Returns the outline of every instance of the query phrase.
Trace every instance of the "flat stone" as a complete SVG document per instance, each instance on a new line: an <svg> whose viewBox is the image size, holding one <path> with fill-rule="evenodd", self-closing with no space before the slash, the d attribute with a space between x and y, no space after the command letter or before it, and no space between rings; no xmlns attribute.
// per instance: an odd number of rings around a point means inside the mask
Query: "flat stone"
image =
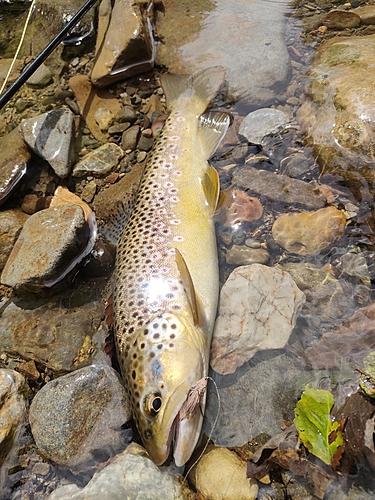
<svg viewBox="0 0 375 500"><path fill-rule="evenodd" d="M340 240L344 233L346 225L346 218L343 212L332 206L312 212L291 213L281 215L274 223L272 229L272 235L277 244L289 252L301 255L316 255L333 245Z"/></svg>
<svg viewBox="0 0 375 500"><path fill-rule="evenodd" d="M213 500L221 500L224 498L227 500L256 500L258 497L258 487L256 479L248 479L246 473L246 465L235 453L225 448L221 448L210 445L206 451L192 470L189 477L197 491L205 498Z"/></svg>
<svg viewBox="0 0 375 500"><path fill-rule="evenodd" d="M193 2L186 0L177 3L173 0L164 0L165 15L158 17L158 34L163 37L163 44L157 45L157 62L168 67L172 73L192 73L198 69L219 65L225 68L230 93L236 100L240 99L251 107L262 107L270 103L287 84L291 75L289 55L285 43L285 15L288 9L288 3L282 0L270 2L239 0L220 0L213 2ZM251 75L251 85L249 85L249 75Z"/></svg>
<svg viewBox="0 0 375 500"><path fill-rule="evenodd" d="M265 264L269 261L270 256L267 250L260 248L250 248L246 246L238 245L234 245L226 252L225 257L226 263L230 265L241 266L257 263L261 264Z"/></svg>
<svg viewBox="0 0 375 500"><path fill-rule="evenodd" d="M85 121L87 126L92 134L98 141L105 142L109 135L101 131L94 117L96 112L100 108L105 108L111 111L115 115L121 108L120 101L114 97L114 95L103 89L98 89L94 88L86 75L79 74L72 77L69 81L69 86L73 92L79 106L81 114Z"/></svg>
<svg viewBox="0 0 375 500"><path fill-rule="evenodd" d="M263 108L252 112L247 115L242 122L239 129L239 134L247 138L249 142L256 144L262 144L264 137L271 135L278 135L284 130L289 121L288 115L279 110L271 108Z"/></svg>
<svg viewBox="0 0 375 500"><path fill-rule="evenodd" d="M29 217L25 223L18 239L8 259L1 276L2 284L12 287L18 292L36 292L44 289L48 281L55 280L61 275L69 264L82 250L86 246L88 238L88 229L82 208L76 205L66 204L40 211Z"/></svg>
<svg viewBox="0 0 375 500"><path fill-rule="evenodd" d="M183 487L177 477L166 471L161 470L144 454L137 450L139 446L131 444L125 451L118 455L105 467L96 473L89 483L82 489L76 485L72 484L58 488L48 496L47 500L98 500L121 500L125 499L138 500L174 500L181 500L188 497L184 496Z"/></svg>
<svg viewBox="0 0 375 500"><path fill-rule="evenodd" d="M375 5L364 5L352 10L352 12L356 13L360 18L361 19L361 23L367 25L371 25L375 24Z"/></svg>
<svg viewBox="0 0 375 500"><path fill-rule="evenodd" d="M14 457L10 456L13 447L17 445L17 441L24 430L23 426L26 422L26 396L29 389L23 376L15 371L6 369L0 369L0 399L1 403L0 410L0 466L4 474L11 464L10 462ZM0 483L3 484L3 476Z"/></svg>
<svg viewBox="0 0 375 500"><path fill-rule="evenodd" d="M124 155L124 149L113 143L106 143L83 157L73 168L73 177L82 177L85 175L91 175L99 177L103 177L105 176L118 166L119 162Z"/></svg>
<svg viewBox="0 0 375 500"><path fill-rule="evenodd" d="M0 206L13 191L19 183L26 171L28 162L30 158L30 154L17 128L1 138L0 163Z"/></svg>
<svg viewBox="0 0 375 500"><path fill-rule="evenodd" d="M44 64L42 63L26 82L29 87L34 88L43 88L47 86L51 82L52 78L52 73L50 69Z"/></svg>
<svg viewBox="0 0 375 500"><path fill-rule="evenodd" d="M213 442L218 446L230 447L235 446L242 446L263 433L272 436L279 433L286 417L292 422L294 415L294 409L299 396L296 386L296 381L301 373L295 366L294 361L283 353L265 351L256 353L257 355L231 375L220 375L211 371L211 375L215 381L219 392L221 405L219 410L216 390L213 384L208 383L208 397L203 431L212 437ZM217 416L218 419L214 427Z"/></svg>
<svg viewBox="0 0 375 500"><path fill-rule="evenodd" d="M68 290L54 299L40 298L26 300L19 298L14 298L5 306L0 319L0 351L32 360L58 373L69 371L97 358L102 363L105 359L104 354L95 351L93 336L100 332L101 318L103 311L103 304L94 297L92 291L85 288L72 294L72 290ZM103 338L107 335L102 331Z"/></svg>
<svg viewBox="0 0 375 500"><path fill-rule="evenodd" d="M298 288L289 274L285 272L259 264L237 267L231 274L221 290L219 308L219 314L215 324L211 352L210 364L215 371L221 374L232 373L255 355L258 350L279 349L285 346L294 327L300 311L305 300L305 295Z"/></svg>
<svg viewBox="0 0 375 500"><path fill-rule="evenodd" d="M0 212L0 270L3 269L22 228L28 217L25 213L17 209L8 209Z"/></svg>
<svg viewBox="0 0 375 500"><path fill-rule="evenodd" d="M322 208L326 203L326 198L314 183L308 183L298 179L292 179L284 175L279 175L275 173L262 170L247 166L246 168L240 166L234 170L233 177L233 184L244 188L258 195L262 195L272 200L287 203L288 205L299 204L312 209Z"/></svg>
<svg viewBox="0 0 375 500"><path fill-rule="evenodd" d="M120 430L122 425L129 419L129 411L126 401L126 394L117 374L113 368L103 365L92 365L80 369L47 383L36 395L30 407L30 420L31 430L37 447L44 457L57 463L75 469L86 466L91 462L95 462L93 453L104 452L107 459L123 449L124 444Z"/></svg>
<svg viewBox="0 0 375 500"><path fill-rule="evenodd" d="M142 9L141 6L131 0L117 0L111 9L111 2L105 1L99 7L98 31L95 60L91 76L93 84L99 86L105 86L116 81L125 79L136 74L147 72L153 68L155 50L151 24L151 12L146 14L146 9Z"/></svg>
<svg viewBox="0 0 375 500"><path fill-rule="evenodd" d="M22 122L19 127L21 135L25 141L34 152L48 162L59 177L64 178L69 175L73 159L74 133L74 115L69 109L55 109L46 113L26 120Z"/></svg>
<svg viewBox="0 0 375 500"><path fill-rule="evenodd" d="M361 20L360 16L356 13L352 11L338 10L333 10L326 14L324 19L323 24L324 25L331 29L344 29L349 28L349 29L357 27L361 24Z"/></svg>

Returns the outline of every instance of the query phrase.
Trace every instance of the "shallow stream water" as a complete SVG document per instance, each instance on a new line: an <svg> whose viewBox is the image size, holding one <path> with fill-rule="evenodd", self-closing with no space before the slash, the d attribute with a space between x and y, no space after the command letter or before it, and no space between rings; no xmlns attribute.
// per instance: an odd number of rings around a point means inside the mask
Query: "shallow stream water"
<svg viewBox="0 0 375 500"><path fill-rule="evenodd" d="M221 7L215 10L215 2L165 2L165 14L159 14L160 66L171 60L172 71L226 63L227 59L239 59L237 67L228 71L228 85L214 102L216 108L228 110L232 115L234 132L228 134L211 161L219 172L222 189L227 192L238 189L259 200L263 208L263 215L252 222L233 219L229 225L227 213L222 212L216 225L220 268L220 281L223 286L233 269L245 263L259 263L288 271L306 296L306 302L301 311L287 346L283 349L260 351L232 374L222 375L212 371L210 375L217 385L220 395L220 407L214 385L209 382L208 401L204 431L219 446L240 447L250 442L254 450L280 431L293 423L295 405L306 385L333 391L337 409L343 404L346 397L356 392L364 356L375 347L371 341L367 346L364 330L371 332L371 325L350 320L354 313L363 308L371 309L374 299L375 266L374 261L374 212L372 160L354 151L331 170L327 169L320 150L302 127L298 114L304 102L312 98L307 89L312 73L311 61L323 40L323 36L311 34L316 28L305 23L312 14L323 14L332 7L320 2L299 2L293 5L265 0L257 3L256 14L239 25L240 14L231 8L231 2L219 2ZM274 195L275 185L257 190L242 180L238 170L248 167L323 186L330 204L345 213L348 221L343 235L319 252L303 253L289 251L276 243L271 229L281 215L309 211L306 205ZM248 112L266 107L283 111L289 119L288 125L262 138L260 145L238 135L239 122ZM275 11L277 15L282 42L273 52L277 62L278 50L287 54L287 64L280 67L281 76L271 86L262 88L262 81L269 76L268 52L261 52L260 47L270 43L267 28L272 32ZM350 488L352 483L375 496L373 471L364 457L357 468L343 471ZM261 486L258 498L282 498L304 498L302 492L286 487L287 476L279 477L278 473L270 479L283 486L280 490L267 485ZM19 481L14 480L8 498L25 498L24 484L35 483L31 498L43 498L44 493L38 493L37 479L17 470ZM102 298L103 285L111 278L90 279L88 271L77 274L74 284L70 284L73 300L84 282ZM199 50L226 25L228 41L225 49L204 53ZM238 43L228 43L242 38L245 29L257 31L253 46L245 44L239 54ZM256 256L227 258L236 246L259 251ZM177 36L181 26L172 24L185 16L190 20L184 37ZM347 349L336 338L352 329L357 338L347 337ZM3 49L4 40L0 37L0 55L9 57L10 46ZM361 34L347 29L334 32L338 36ZM323 335L337 331L337 337L327 337L326 344L319 344ZM54 478L62 473L52 468L49 474ZM331 491L326 498L344 498ZM47 370L48 380L55 377L53 370ZM301 477L297 474L292 481L298 484ZM168 51L173 43L175 52L173 56ZM326 222L322 220L321 232L325 231ZM317 352L310 351L313 345L318 345ZM13 20L11 11L9 25L11 30ZM278 72L277 64L274 60L273 71ZM280 11L285 21L279 22ZM85 58L87 54L81 53L78 57ZM84 476L81 485L89 480ZM67 299L61 295L62 304ZM48 474L43 482L48 483Z"/></svg>

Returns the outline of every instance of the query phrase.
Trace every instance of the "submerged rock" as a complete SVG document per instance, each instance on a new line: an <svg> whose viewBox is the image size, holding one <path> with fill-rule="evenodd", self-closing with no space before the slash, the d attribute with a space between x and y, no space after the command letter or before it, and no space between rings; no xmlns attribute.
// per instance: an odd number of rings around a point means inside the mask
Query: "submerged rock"
<svg viewBox="0 0 375 500"><path fill-rule="evenodd" d="M152 25L151 21L153 2L149 2L149 6L147 9L147 1L144 5L130 0L116 0L112 7L110 0L102 1L99 10L98 31L95 61L91 77L92 82L98 86L105 86L116 81L121 80L137 74L146 72L152 69L155 56L155 49L152 31Z"/></svg>
<svg viewBox="0 0 375 500"><path fill-rule="evenodd" d="M247 167L239 167L234 170L233 177L233 184L240 186L256 194L265 196L272 200L277 201L284 202L288 204L300 204L312 209L322 208L326 203L326 198L315 184L302 181L298 179L293 179L286 176L247 166Z"/></svg>
<svg viewBox="0 0 375 500"><path fill-rule="evenodd" d="M246 478L246 463L241 460L235 453L225 448L221 448L210 445L204 454L192 470L189 476L198 492L202 494L204 498L208 498L211 500L221 500L224 498L227 500L256 500L258 493L258 486L256 480Z"/></svg>
<svg viewBox="0 0 375 500"><path fill-rule="evenodd" d="M215 371L221 374L232 373L239 367L255 355L258 350L277 349L285 346L295 325L297 317L305 300L305 295L298 288L289 274L260 264L254 264L237 268L233 271L224 285L220 293L219 315L216 321L211 348L210 364Z"/></svg>
<svg viewBox="0 0 375 500"><path fill-rule="evenodd" d="M12 355L16 355L28 360L32 360L58 373L70 371L96 359L105 361L104 354L96 351L96 342L102 342L106 335L100 327L103 310L103 304L94 297L90 290L84 289L82 291L70 290L52 300L38 298L34 300L15 298L3 306L0 321L0 351Z"/></svg>
<svg viewBox="0 0 375 500"><path fill-rule="evenodd" d="M89 483L82 489L75 484L71 484L58 488L49 496L47 500L98 500L121 500L125 499L136 500L170 500L182 500L186 498L181 484L176 477L167 471L162 471L149 459L138 445L130 445L128 449L118 455L105 467L96 473Z"/></svg>
<svg viewBox="0 0 375 500"><path fill-rule="evenodd" d="M28 162L30 158L30 154L17 128L2 138L1 139L0 162L0 205L2 205L7 198L13 191L19 183L26 171Z"/></svg>
<svg viewBox="0 0 375 500"><path fill-rule="evenodd" d="M89 239L89 231L82 208L76 205L65 204L59 206L46 209L38 212L28 218L23 227L19 237L11 252L1 276L2 283L15 289L17 293L28 292L38 292L58 281L60 277L65 276L65 271L78 254L86 247Z"/></svg>
<svg viewBox="0 0 375 500"><path fill-rule="evenodd" d="M213 2L176 3L172 0L164 0L165 14L158 16L158 34L163 37L163 43L157 46L157 62L168 67L172 73L191 73L198 69L219 65L225 68L230 94L253 107L259 107L268 104L286 86L290 76L290 63L284 36L285 15L288 3L281 0L270 2L239 0L220 0ZM251 47L250 52L244 51L244 47ZM249 75L251 75L251 84L249 84Z"/></svg>
<svg viewBox="0 0 375 500"><path fill-rule="evenodd" d="M125 444L121 431L121 427L129 418L130 413L127 405L126 394L117 374L111 367L103 365L91 365L61 377L46 384L37 394L33 400L30 409L30 421L31 429L35 442L40 453L49 460L76 469L84 469L97 463L99 457L104 461L113 456L124 448Z"/></svg>
<svg viewBox="0 0 375 500"><path fill-rule="evenodd" d="M263 207L260 201L256 198L248 196L244 191L238 189L234 189L224 193L225 199L222 206L221 205L218 220L226 227L231 227L244 222L254 222L260 219L263 214Z"/></svg>
<svg viewBox="0 0 375 500"><path fill-rule="evenodd" d="M289 252L301 255L314 255L320 253L340 240L344 233L346 224L346 218L343 212L332 206L313 212L291 213L280 216L274 223L272 229L272 236L279 245Z"/></svg>
<svg viewBox="0 0 375 500"><path fill-rule="evenodd" d="M247 115L242 122L239 129L239 134L243 135L250 142L256 144L261 144L264 137L271 135L277 135L282 133L289 121L289 119L286 114L279 110L271 108L263 108L252 112Z"/></svg>
<svg viewBox="0 0 375 500"><path fill-rule="evenodd" d="M226 252L225 257L226 263L230 265L241 266L258 263L259 264L265 264L269 261L270 256L267 250L262 248L250 248L246 246L238 245L234 245Z"/></svg>
<svg viewBox="0 0 375 500"><path fill-rule="evenodd" d="M92 152L83 157L73 168L73 177L82 177L85 175L92 175L100 177L104 176L111 172L111 170L117 167L121 158L124 156L124 152L122 148L113 143L106 143L101 146Z"/></svg>
<svg viewBox="0 0 375 500"><path fill-rule="evenodd" d="M25 213L17 209L8 209L0 212L0 270L3 269L22 228L28 217Z"/></svg>
<svg viewBox="0 0 375 500"><path fill-rule="evenodd" d="M220 395L220 409L218 405L218 400L215 387L209 382L208 387L208 402L205 415L204 432L212 437L213 442L218 446L242 446L262 433L272 436L279 433L285 419L294 420L294 410L298 397L298 392L296 388L296 381L301 372L295 366L293 360L285 355L270 351L258 352L256 356L232 374L222 376L214 372L210 373L215 381Z"/></svg>
<svg viewBox="0 0 375 500"><path fill-rule="evenodd" d="M55 109L46 113L23 121L20 125L20 132L25 141L34 152L48 162L59 177L64 178L69 175L73 159L74 131L74 115L69 109Z"/></svg>

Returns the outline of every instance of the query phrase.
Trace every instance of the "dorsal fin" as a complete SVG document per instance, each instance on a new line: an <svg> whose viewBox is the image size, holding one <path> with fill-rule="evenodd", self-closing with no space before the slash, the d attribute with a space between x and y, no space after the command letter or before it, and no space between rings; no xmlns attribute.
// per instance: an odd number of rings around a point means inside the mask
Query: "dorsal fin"
<svg viewBox="0 0 375 500"><path fill-rule="evenodd" d="M185 260L180 251L175 247L175 257L177 266L181 276L185 290L192 313L195 325L199 326L203 326L205 319L203 310L200 302L197 296L191 275L188 268Z"/></svg>
<svg viewBox="0 0 375 500"><path fill-rule="evenodd" d="M210 165L207 170L202 181L202 185L208 204L210 208L210 214L211 216L215 213L217 206L220 194L220 184L219 177L218 173L214 167Z"/></svg>
<svg viewBox="0 0 375 500"><path fill-rule="evenodd" d="M225 112L213 111L202 114L199 118L198 136L206 159L210 158L217 148L224 136L230 124L231 119L229 114Z"/></svg>

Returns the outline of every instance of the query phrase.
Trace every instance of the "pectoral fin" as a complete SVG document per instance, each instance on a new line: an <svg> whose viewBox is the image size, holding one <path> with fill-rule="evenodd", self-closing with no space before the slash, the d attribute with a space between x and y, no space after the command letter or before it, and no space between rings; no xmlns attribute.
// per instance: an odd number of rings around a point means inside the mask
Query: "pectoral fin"
<svg viewBox="0 0 375 500"><path fill-rule="evenodd" d="M213 215L216 210L220 194L220 183L219 176L217 172L214 167L210 166L209 167L202 180L202 185L208 204L210 208L210 215Z"/></svg>
<svg viewBox="0 0 375 500"><path fill-rule="evenodd" d="M226 133L231 121L230 115L226 112L210 111L203 114L199 117L199 121L198 136L201 143L204 154L207 160L211 157L217 148Z"/></svg>
<svg viewBox="0 0 375 500"><path fill-rule="evenodd" d="M205 320L204 315L203 309L198 296L197 296L191 275L188 268L185 260L180 251L175 247L175 257L177 266L180 273L187 296L188 300L192 313L195 325L199 326L203 326Z"/></svg>

